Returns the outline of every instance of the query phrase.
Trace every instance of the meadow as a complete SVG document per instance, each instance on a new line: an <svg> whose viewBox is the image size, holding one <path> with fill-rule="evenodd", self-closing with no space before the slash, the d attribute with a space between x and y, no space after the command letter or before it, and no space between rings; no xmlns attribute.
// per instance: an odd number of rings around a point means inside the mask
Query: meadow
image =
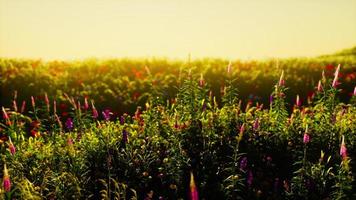
<svg viewBox="0 0 356 200"><path fill-rule="evenodd" d="M312 58L273 59L262 61L229 61L224 59L178 60L156 59L126 59L71 61L50 61L15 59L0 59L1 109L0 131L2 180L1 199L206 199L352 199L356 198L356 88L356 48L335 54Z"/></svg>

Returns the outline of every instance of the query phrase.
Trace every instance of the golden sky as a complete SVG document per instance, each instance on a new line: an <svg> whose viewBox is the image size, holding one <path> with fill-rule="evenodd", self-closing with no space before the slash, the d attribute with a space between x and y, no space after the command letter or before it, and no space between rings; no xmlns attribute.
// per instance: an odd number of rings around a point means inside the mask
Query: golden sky
<svg viewBox="0 0 356 200"><path fill-rule="evenodd" d="M210 56L226 58L259 58L301 56L311 56L329 53L356 45L356 0L95 0L0 0L0 57L56 59L79 59L91 57L105 58L116 57L153 57L186 58L189 53L195 58Z"/></svg>

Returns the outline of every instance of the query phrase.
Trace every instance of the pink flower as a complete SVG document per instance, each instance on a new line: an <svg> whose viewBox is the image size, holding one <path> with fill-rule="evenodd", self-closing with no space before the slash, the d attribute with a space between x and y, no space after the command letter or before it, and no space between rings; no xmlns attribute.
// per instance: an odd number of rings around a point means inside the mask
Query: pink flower
<svg viewBox="0 0 356 200"><path fill-rule="evenodd" d="M278 83L279 86L284 86L285 84L284 75L284 71L282 71L279 81L279 85Z"/></svg>
<svg viewBox="0 0 356 200"><path fill-rule="evenodd" d="M84 108L86 111L89 107L88 101L86 97L84 100Z"/></svg>
<svg viewBox="0 0 356 200"><path fill-rule="evenodd" d="M203 74L201 74L199 82L199 86L202 87L204 86L205 82L203 76Z"/></svg>
<svg viewBox="0 0 356 200"><path fill-rule="evenodd" d="M11 190L11 182L10 177L8 173L8 171L5 163L4 165L4 170L3 181L3 185L4 189L6 192L10 192Z"/></svg>
<svg viewBox="0 0 356 200"><path fill-rule="evenodd" d="M309 131L308 130L308 126L307 124L306 128L303 138L303 143L306 144L310 142L310 137L308 133Z"/></svg>
<svg viewBox="0 0 356 200"><path fill-rule="evenodd" d="M297 95L296 100L296 106L299 107L301 106L301 103L299 95Z"/></svg>
<svg viewBox="0 0 356 200"><path fill-rule="evenodd" d="M31 99L32 107L35 108L35 100L33 96L31 96Z"/></svg>
<svg viewBox="0 0 356 200"><path fill-rule="evenodd" d="M340 154L344 160L345 159L347 158L347 150L344 139L344 136L342 136L342 141L340 149Z"/></svg>
<svg viewBox="0 0 356 200"><path fill-rule="evenodd" d="M319 80L318 84L317 89L318 92L322 92L323 89L321 81Z"/></svg>
<svg viewBox="0 0 356 200"><path fill-rule="evenodd" d="M356 86L354 87L353 96L356 96Z"/></svg>
<svg viewBox="0 0 356 200"><path fill-rule="evenodd" d="M4 107L2 107L3 117L5 120L9 120L9 117Z"/></svg>
<svg viewBox="0 0 356 200"><path fill-rule="evenodd" d="M13 143L12 142L10 136L9 139L9 150L12 156L13 155L16 153L16 149Z"/></svg>
<svg viewBox="0 0 356 200"><path fill-rule="evenodd" d="M310 142L310 135L309 137L308 133L304 133L303 139L303 143L306 144Z"/></svg>
<svg viewBox="0 0 356 200"><path fill-rule="evenodd" d="M22 114L25 110L26 105L26 101L24 100L23 99L21 108L21 112Z"/></svg>
<svg viewBox="0 0 356 200"><path fill-rule="evenodd" d="M194 180L194 176L192 172L190 172L190 200L199 200L198 191L196 187L195 181Z"/></svg>
<svg viewBox="0 0 356 200"><path fill-rule="evenodd" d="M338 84L338 79L340 68L340 64L339 64L336 70L334 75L334 79L332 85L333 89L334 87L335 89Z"/></svg>
<svg viewBox="0 0 356 200"><path fill-rule="evenodd" d="M16 100L13 100L13 107L15 112L19 111L18 110Z"/></svg>

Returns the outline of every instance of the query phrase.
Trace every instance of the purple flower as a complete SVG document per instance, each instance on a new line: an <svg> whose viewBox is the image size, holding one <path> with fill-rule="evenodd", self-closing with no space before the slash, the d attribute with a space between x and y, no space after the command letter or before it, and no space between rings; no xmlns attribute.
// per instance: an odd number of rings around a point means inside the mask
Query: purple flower
<svg viewBox="0 0 356 200"><path fill-rule="evenodd" d="M128 141L128 132L124 129L122 133L123 135L123 139L124 143L127 143Z"/></svg>
<svg viewBox="0 0 356 200"><path fill-rule="evenodd" d="M280 183L279 178L275 178L274 185L274 191L277 192L279 188Z"/></svg>
<svg viewBox="0 0 356 200"><path fill-rule="evenodd" d="M274 99L273 95L270 95L269 100L271 105L273 103L273 99Z"/></svg>
<svg viewBox="0 0 356 200"><path fill-rule="evenodd" d="M111 113L109 109L105 109L102 113L103 116L106 121L109 121L112 114L113 114L112 111Z"/></svg>
<svg viewBox="0 0 356 200"><path fill-rule="evenodd" d="M65 122L66 127L68 130L72 130L73 128L73 123L72 118L67 118L66 123Z"/></svg>
<svg viewBox="0 0 356 200"><path fill-rule="evenodd" d="M204 102L202 106L202 112L204 112L205 111L207 106L205 102Z"/></svg>
<svg viewBox="0 0 356 200"><path fill-rule="evenodd" d="M259 127L259 120L260 119L256 118L253 125L253 130L256 131L257 131L257 130Z"/></svg>
<svg viewBox="0 0 356 200"><path fill-rule="evenodd" d="M247 178L247 182L248 186L251 186L253 182L253 174L251 170L249 170L248 173Z"/></svg>
<svg viewBox="0 0 356 200"><path fill-rule="evenodd" d="M240 162L240 170L245 171L247 167L247 161L248 163L247 157L243 157Z"/></svg>
<svg viewBox="0 0 356 200"><path fill-rule="evenodd" d="M125 120L124 116L120 116L120 123L122 126L123 124L124 126Z"/></svg>

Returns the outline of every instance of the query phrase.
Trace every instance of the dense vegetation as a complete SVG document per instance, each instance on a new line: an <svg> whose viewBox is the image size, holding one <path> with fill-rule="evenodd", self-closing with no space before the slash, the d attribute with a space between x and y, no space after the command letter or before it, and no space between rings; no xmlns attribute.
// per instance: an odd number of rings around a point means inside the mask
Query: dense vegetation
<svg viewBox="0 0 356 200"><path fill-rule="evenodd" d="M2 60L2 86L9 89L4 99L13 103L2 108L1 135L1 158L0 165L3 169L2 198L12 199L199 199L355 199L356 139L356 90L343 90L339 87L354 83L354 59L343 60L343 67L326 71L323 76L310 76L322 66L326 66L323 59L317 64L313 61L289 60L281 61L278 70L285 69L279 79L274 74L276 70L269 69L273 62L258 63L261 67L250 73L243 69L257 65L256 63L233 63L229 65L224 61L209 61L211 66L202 67L205 61L192 62L198 68L168 68L166 72L152 71L160 68L147 68L145 72L138 68L126 68L124 64L132 66L132 61L108 61L104 63L92 62L66 67L68 63L45 63L29 61ZM250 89L255 95L264 95L269 100L264 105L252 102L242 105L239 95L249 81L263 90L260 94ZM295 92L302 94L297 87L303 82L313 93L308 102L302 103L301 98L293 96L294 101L287 101L288 87L294 87ZM132 105L133 101L140 105L133 114L113 114L121 106ZM340 102L338 97L342 90L352 94L346 101ZM221 93L210 92L221 80L224 84ZM161 60L156 63L151 60L150 65L163 67L167 64ZM32 96L27 103L22 103L28 96ZM241 76L250 77L242 83ZM218 62L215 66L226 64L225 68L213 67ZM294 108L288 111L288 102ZM145 66L143 62L138 62L137 66ZM115 108L106 108L114 105L121 105ZM170 62L170 66L181 64ZM315 68L309 68L314 62ZM200 75L200 70L206 70Z"/></svg>
<svg viewBox="0 0 356 200"><path fill-rule="evenodd" d="M45 62L36 60L0 59L1 110L0 132L2 180L1 198L12 199L198 199L250 199L355 199L356 149L356 93L354 89L356 77L356 47L335 54L309 59L291 59L256 61L229 61L218 59L207 59L183 62L160 59L142 60L88 60L80 62Z"/></svg>

